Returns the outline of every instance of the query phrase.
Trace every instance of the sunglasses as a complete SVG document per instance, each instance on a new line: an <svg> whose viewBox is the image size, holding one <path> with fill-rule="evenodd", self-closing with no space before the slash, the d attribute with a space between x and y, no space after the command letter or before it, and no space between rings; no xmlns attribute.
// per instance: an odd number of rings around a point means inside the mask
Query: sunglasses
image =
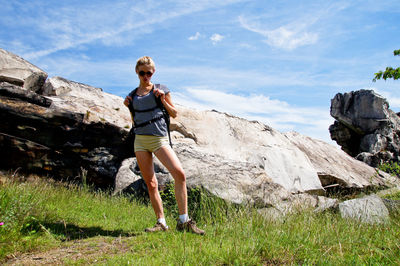
<svg viewBox="0 0 400 266"><path fill-rule="evenodd" d="M143 77L144 76L146 75L150 77L153 75L153 72L147 71L148 72L142 71L141 72L140 70L139 75Z"/></svg>

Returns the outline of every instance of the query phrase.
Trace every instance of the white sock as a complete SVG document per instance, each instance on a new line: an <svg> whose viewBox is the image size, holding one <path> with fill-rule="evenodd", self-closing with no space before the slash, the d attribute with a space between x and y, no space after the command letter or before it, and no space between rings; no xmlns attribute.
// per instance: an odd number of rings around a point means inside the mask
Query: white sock
<svg viewBox="0 0 400 266"><path fill-rule="evenodd" d="M168 227L166 223L166 222L165 218L159 218L158 217L157 222L162 224L166 227Z"/></svg>
<svg viewBox="0 0 400 266"><path fill-rule="evenodd" d="M183 215L179 215L179 219L181 223L184 223L188 221L189 219L189 218L188 214L181 214Z"/></svg>

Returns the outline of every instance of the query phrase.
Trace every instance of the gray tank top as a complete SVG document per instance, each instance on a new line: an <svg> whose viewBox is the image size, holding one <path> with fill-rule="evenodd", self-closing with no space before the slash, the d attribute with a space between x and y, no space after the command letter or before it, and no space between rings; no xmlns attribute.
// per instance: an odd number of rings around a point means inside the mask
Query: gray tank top
<svg viewBox="0 0 400 266"><path fill-rule="evenodd" d="M162 111L157 105L153 91L152 89L148 94L141 96L134 94L135 90L133 90L129 95L133 100L133 107L136 111L135 110L134 123L137 125L144 123L152 119L163 115ZM167 136L168 134L167 127L165 119L162 118L157 120L150 124L135 129L135 134L140 135ZM160 89L164 91L166 95L171 91L164 85L160 85ZM144 112L139 112L142 110L146 110L154 108L154 107L158 107L152 110ZM153 87L154 90L154 84Z"/></svg>

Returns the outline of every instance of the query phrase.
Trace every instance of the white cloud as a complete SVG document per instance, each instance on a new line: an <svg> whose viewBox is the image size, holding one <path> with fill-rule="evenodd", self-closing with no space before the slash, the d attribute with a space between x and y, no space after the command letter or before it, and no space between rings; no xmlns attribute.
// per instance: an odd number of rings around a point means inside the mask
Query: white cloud
<svg viewBox="0 0 400 266"><path fill-rule="evenodd" d="M196 32L196 34L192 36L191 36L187 39L193 41L194 40L198 40L202 35L198 32Z"/></svg>
<svg viewBox="0 0 400 266"><path fill-rule="evenodd" d="M293 23L289 25L281 26L275 29L271 30L267 30L262 28L263 27L255 23L248 22L243 16L239 16L239 21L242 27L248 30L259 34L267 38L266 39L265 42L269 45L273 47L282 49L287 50L292 50L302 46L313 44L318 41L318 34L316 33L308 32L306 29L308 25L305 23L301 24L297 23ZM311 24L315 22L309 22Z"/></svg>
<svg viewBox="0 0 400 266"><path fill-rule="evenodd" d="M390 97L386 97L388 100L390 105L390 109L391 108L399 109L400 107L400 97L394 97L388 96Z"/></svg>
<svg viewBox="0 0 400 266"><path fill-rule="evenodd" d="M255 48L254 46L247 43L240 43L238 46L241 48L250 50L254 50Z"/></svg>
<svg viewBox="0 0 400 266"><path fill-rule="evenodd" d="M163 75L163 79L170 77L184 74L190 86L197 85L209 84L210 77L216 77L217 72L217 78L214 78L212 82L213 88L227 88L244 89L243 86L253 90L264 89L266 90L271 89L276 93L276 89L289 86L295 88L300 86L303 87L310 86L343 88L348 86L359 87L365 84L365 82L352 76L346 77L342 71L338 71L334 70L328 73L316 75L311 70L306 67L302 69L292 69L285 71L279 68L271 68L265 69L257 68L257 65L247 68L235 69L227 67L216 67L211 64L205 65L198 65L194 64L176 67L157 64L159 71L158 75ZM342 79L336 79L339 75ZM293 62L298 62L293 59Z"/></svg>
<svg viewBox="0 0 400 266"><path fill-rule="evenodd" d="M210 77L214 77L212 82L213 88L230 88L243 89L244 84L250 88L270 88L276 86L304 86L316 82L309 79L307 73L299 72L292 72L288 75L279 70L272 70L267 73L258 69L242 69L238 70L225 68L219 68L214 66L188 65L176 67L172 67L158 64L157 67L159 69L158 74L161 79L183 75L187 76L187 84L198 86L199 85L209 84Z"/></svg>
<svg viewBox="0 0 400 266"><path fill-rule="evenodd" d="M185 106L202 110L209 110L214 109L218 111L225 112L244 118L251 120L256 120L266 124L280 131L296 131L311 137L317 138L331 143L329 135L329 125L333 123L333 119L330 116L328 111L324 109L312 108L305 108L292 106L286 102L272 99L266 96L258 94L253 94L245 96L211 90L206 87L198 87L196 88L188 88L180 93L174 93L173 98L177 103Z"/></svg>
<svg viewBox="0 0 400 266"><path fill-rule="evenodd" d="M292 50L298 47L312 44L316 43L318 39L318 35L314 33L305 32L301 32L293 30L289 30L283 26L279 28L272 31L266 32L266 37L268 38L264 41L271 46L288 50Z"/></svg>
<svg viewBox="0 0 400 266"><path fill-rule="evenodd" d="M217 44L217 43L222 41L225 37L217 33L213 34L210 38L210 39L214 45Z"/></svg>
<svg viewBox="0 0 400 266"><path fill-rule="evenodd" d="M63 5L57 6L46 6L44 9L41 2L33 4L32 10L39 9L34 16L27 16L23 13L20 14L21 18L14 18L13 21L17 21L20 28L25 28L34 27L35 35L45 36L41 41L36 43L36 47L21 52L22 56L29 60L38 58L61 51L84 46L91 43L100 42L107 46L114 45L122 46L131 44L134 39L146 34L153 32L156 25L171 20L196 12L200 12L209 9L219 8L234 3L239 2L244 0L234 0L221 2L215 1L203 0L162 2L149 0L144 3L140 3L135 6L129 1L123 1L115 3L84 3L80 6L81 12L77 12L76 8ZM222 36L220 35L215 35L214 43L220 41ZM118 16L109 16L109 14L118 14ZM148 14L158 14L156 15L148 16Z"/></svg>

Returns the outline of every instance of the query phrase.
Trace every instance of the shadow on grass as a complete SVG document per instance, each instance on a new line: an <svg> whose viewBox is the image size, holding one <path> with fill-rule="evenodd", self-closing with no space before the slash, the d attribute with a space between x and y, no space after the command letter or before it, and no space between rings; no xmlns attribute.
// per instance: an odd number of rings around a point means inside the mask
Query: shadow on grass
<svg viewBox="0 0 400 266"><path fill-rule="evenodd" d="M105 230L102 228L97 226L91 227L81 227L74 224L59 222L45 222L40 224L42 229L50 233L50 234L59 238L63 241L68 241L72 240L89 238L97 236L126 237L138 236L138 233L130 232L126 232L122 230Z"/></svg>

